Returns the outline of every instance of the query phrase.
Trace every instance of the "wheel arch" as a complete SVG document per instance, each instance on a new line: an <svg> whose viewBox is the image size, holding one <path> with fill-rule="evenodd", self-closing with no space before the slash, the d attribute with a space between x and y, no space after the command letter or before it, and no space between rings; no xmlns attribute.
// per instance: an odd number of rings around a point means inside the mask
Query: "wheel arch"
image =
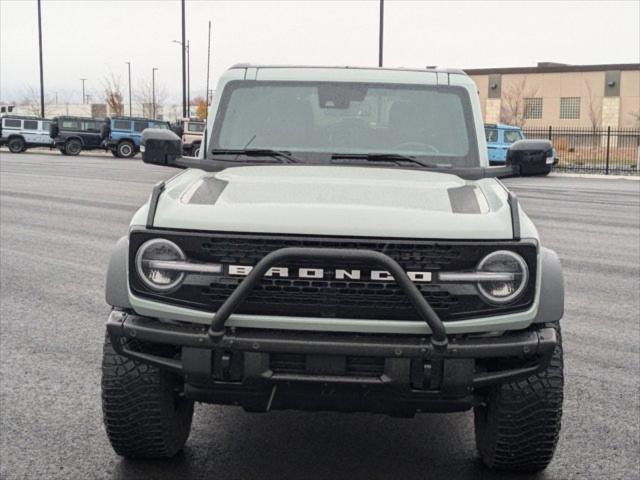
<svg viewBox="0 0 640 480"><path fill-rule="evenodd" d="M117 242L110 256L107 272L105 295L106 303L114 307L123 308L132 308L129 302L128 289L128 260L129 240L128 236L123 236Z"/></svg>
<svg viewBox="0 0 640 480"><path fill-rule="evenodd" d="M555 322L560 321L564 313L564 281L561 263L559 257L555 251L545 248L541 248L540 252L541 256L541 286L539 308L533 323L538 323Z"/></svg>
<svg viewBox="0 0 640 480"><path fill-rule="evenodd" d="M69 136L64 139L64 141L65 145L66 143L72 140L78 140L83 147L85 146L85 142L83 141L82 137L75 135L71 136Z"/></svg>

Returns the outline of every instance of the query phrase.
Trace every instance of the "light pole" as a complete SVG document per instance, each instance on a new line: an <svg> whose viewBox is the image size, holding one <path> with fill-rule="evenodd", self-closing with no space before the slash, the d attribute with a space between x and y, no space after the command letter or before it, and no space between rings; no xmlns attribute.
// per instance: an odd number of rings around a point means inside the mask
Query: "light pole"
<svg viewBox="0 0 640 480"><path fill-rule="evenodd" d="M187 107L186 112L187 113L186 117L190 117L190 60L189 45L189 41L186 42L186 46L181 42L177 40L172 40L172 43L175 43L181 45L183 49L183 51L186 50L187 64L187 78L186 83L187 95L186 103Z"/></svg>
<svg viewBox="0 0 640 480"><path fill-rule="evenodd" d="M383 66L383 44L384 10L384 0L380 0L379 27L379 49L378 66L381 67Z"/></svg>
<svg viewBox="0 0 640 480"><path fill-rule="evenodd" d="M125 62L128 66L128 83L129 103L129 116L132 117L132 105L131 84L131 63L129 62Z"/></svg>
<svg viewBox="0 0 640 480"><path fill-rule="evenodd" d="M181 0L182 24L182 40L181 45L183 46L182 51L182 84L183 90L183 118L187 116L186 105L187 100L186 93L186 54L184 46L186 44L185 9L185 0Z"/></svg>
<svg viewBox="0 0 640 480"><path fill-rule="evenodd" d="M37 1L38 21L38 26L39 48L39 56L40 78L40 109L41 117L44 118L45 116L44 96L43 75L43 61L42 38L41 10L41 1L39 0Z"/></svg>
<svg viewBox="0 0 640 480"><path fill-rule="evenodd" d="M156 110L155 91L155 72L159 69L153 66L152 71L152 111L154 121L156 118Z"/></svg>
<svg viewBox="0 0 640 480"><path fill-rule="evenodd" d="M88 79L84 78L80 78L80 79L82 82L82 103L85 104L85 81Z"/></svg>

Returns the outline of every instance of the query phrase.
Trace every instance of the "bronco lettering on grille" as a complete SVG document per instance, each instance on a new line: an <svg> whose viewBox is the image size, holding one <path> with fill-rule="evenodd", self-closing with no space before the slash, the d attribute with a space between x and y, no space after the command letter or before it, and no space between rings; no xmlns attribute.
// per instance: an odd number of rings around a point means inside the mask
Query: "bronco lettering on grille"
<svg viewBox="0 0 640 480"><path fill-rule="evenodd" d="M268 277L291 278L295 279L318 280L330 279L341 280L360 280L383 281L394 281L393 277L388 271L380 270L363 271L358 269L335 269L332 276L323 268L303 268L292 269L285 267L273 267L264 275ZM241 265L228 265L226 269L228 274L234 276L247 276L253 268L253 266ZM406 271L408 277L415 282L431 282L432 278L432 272L416 271Z"/></svg>

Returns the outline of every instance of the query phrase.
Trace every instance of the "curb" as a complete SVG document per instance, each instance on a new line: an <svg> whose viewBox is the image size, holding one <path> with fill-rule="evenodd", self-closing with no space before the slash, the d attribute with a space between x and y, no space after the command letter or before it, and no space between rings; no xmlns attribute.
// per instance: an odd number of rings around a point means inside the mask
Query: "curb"
<svg viewBox="0 0 640 480"><path fill-rule="evenodd" d="M595 174L583 173L585 174L577 173L563 173L553 172L549 174L549 177L563 177L582 178L605 179L612 179L621 180L640 181L640 176L634 175L615 175Z"/></svg>

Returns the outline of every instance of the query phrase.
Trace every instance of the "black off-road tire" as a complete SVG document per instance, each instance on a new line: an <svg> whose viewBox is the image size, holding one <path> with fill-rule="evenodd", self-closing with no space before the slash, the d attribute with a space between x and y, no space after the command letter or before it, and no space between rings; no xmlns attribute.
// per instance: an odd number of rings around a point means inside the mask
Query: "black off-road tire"
<svg viewBox="0 0 640 480"><path fill-rule="evenodd" d="M132 158L136 153L135 148L132 142L128 141L121 141L117 146L117 156L120 158Z"/></svg>
<svg viewBox="0 0 640 480"><path fill-rule="evenodd" d="M129 359L116 353L107 335L104 346L102 369L102 402L104 423L109 440L116 453L127 458L143 458L152 459L172 457L182 449L189 435L193 413L193 401L185 399L182 395L182 381L180 377L152 366Z"/></svg>
<svg viewBox="0 0 640 480"><path fill-rule="evenodd" d="M11 153L20 153L26 150L26 145L25 140L21 137L13 137L8 140L8 141L7 145Z"/></svg>
<svg viewBox="0 0 640 480"><path fill-rule="evenodd" d="M486 405L474 407L476 445L482 460L488 467L499 470L518 472L534 472L546 468L552 459L560 432L563 400L563 357L560 330L557 326L559 343L554 352L549 366L543 371L522 380L504 384L493 388L488 394Z"/></svg>
<svg viewBox="0 0 640 480"><path fill-rule="evenodd" d="M65 150L66 154L72 156L78 156L82 149L82 145L80 141L76 139L69 139L65 144Z"/></svg>

